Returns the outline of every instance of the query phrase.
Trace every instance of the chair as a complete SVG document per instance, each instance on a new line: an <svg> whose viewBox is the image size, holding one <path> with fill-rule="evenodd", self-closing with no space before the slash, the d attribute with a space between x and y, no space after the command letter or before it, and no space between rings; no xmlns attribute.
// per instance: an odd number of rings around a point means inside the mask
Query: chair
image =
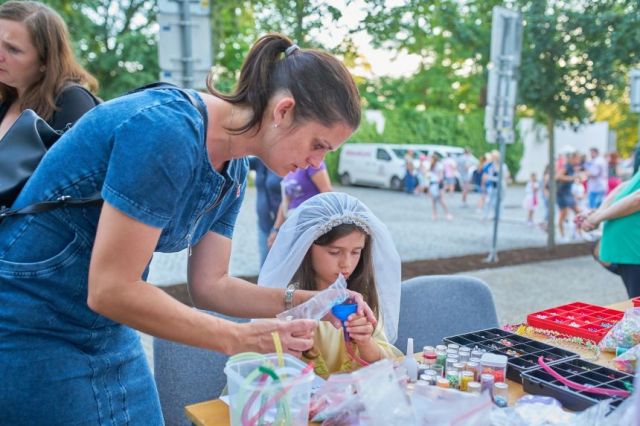
<svg viewBox="0 0 640 426"><path fill-rule="evenodd" d="M404 281L401 288L401 302L398 335L395 345L400 349L404 351L406 347L407 338L413 337L415 351L421 351L423 346L441 344L443 337L499 326L493 296L488 286L482 281L473 277L453 275L440 275L438 276L420 276Z"/></svg>
<svg viewBox="0 0 640 426"><path fill-rule="evenodd" d="M157 338L153 339L154 376L160 399L163 416L167 426L187 426L191 425L184 413L184 406L206 400L218 398L225 386L227 381L223 369L229 356L220 353L193 347ZM211 312L212 315L236 322L247 322L248 319L234 318Z"/></svg>

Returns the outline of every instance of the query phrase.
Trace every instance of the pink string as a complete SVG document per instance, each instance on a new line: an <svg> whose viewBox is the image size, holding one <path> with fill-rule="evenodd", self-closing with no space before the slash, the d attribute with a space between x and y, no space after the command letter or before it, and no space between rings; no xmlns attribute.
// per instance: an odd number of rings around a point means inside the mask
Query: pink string
<svg viewBox="0 0 640 426"><path fill-rule="evenodd" d="M592 386L584 385L574 382L562 376L545 363L542 356L539 356L538 363L544 370L561 383L571 388L584 392L604 395L609 396L616 396L624 398L629 397L630 392L623 390L606 389Z"/></svg>

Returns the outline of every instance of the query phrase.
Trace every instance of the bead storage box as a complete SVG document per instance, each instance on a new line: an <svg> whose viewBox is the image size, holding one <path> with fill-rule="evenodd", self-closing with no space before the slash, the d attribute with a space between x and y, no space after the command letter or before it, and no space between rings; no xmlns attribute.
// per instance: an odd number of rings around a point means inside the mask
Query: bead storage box
<svg viewBox="0 0 640 426"><path fill-rule="evenodd" d="M540 342L496 328L492 328L464 334L446 337L442 340L447 343L453 343L471 348L476 348L493 353L508 356L506 377L516 382L521 382L521 373L528 370L538 368L537 360L539 356L543 356L544 361L550 365L570 359L579 358L578 354Z"/></svg>
<svg viewBox="0 0 640 426"><path fill-rule="evenodd" d="M588 408L602 400L612 398L611 407L615 408L625 399L621 397L613 397L572 389L561 383L541 368L522 373L523 390L531 394L542 395L554 397L561 402L564 408L575 411L581 411ZM616 390L629 390L633 382L633 376L628 374L579 359L574 359L550 365L552 369L568 380L584 385Z"/></svg>
<svg viewBox="0 0 640 426"><path fill-rule="evenodd" d="M572 303L532 313L527 316L527 323L532 326L557 331L566 334L592 340L597 343L601 340L614 325L621 320L624 314L622 311L607 308L580 302Z"/></svg>
<svg viewBox="0 0 640 426"><path fill-rule="evenodd" d="M636 297L631 299L634 307L640 307L640 297Z"/></svg>

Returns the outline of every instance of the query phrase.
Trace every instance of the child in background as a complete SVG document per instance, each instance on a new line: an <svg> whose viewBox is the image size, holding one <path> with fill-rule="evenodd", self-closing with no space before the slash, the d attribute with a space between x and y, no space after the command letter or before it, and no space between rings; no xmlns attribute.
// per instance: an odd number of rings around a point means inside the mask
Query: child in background
<svg viewBox="0 0 640 426"><path fill-rule="evenodd" d="M523 207L527 214L527 226L533 226L534 224L533 217L538 204L538 196L539 184L537 178L536 173L531 173L530 178L526 185L525 190L525 196L523 202Z"/></svg>
<svg viewBox="0 0 640 426"><path fill-rule="evenodd" d="M301 204L283 224L267 257L258 279L258 285L270 287L284 287L293 282L298 289L311 290L323 290L330 286L341 274L346 278L348 289L359 292L378 318L378 324L371 323L363 316L352 314L346 323L349 340L345 340L342 329L336 329L328 321L320 321L314 336L315 343L312 349L303 353L303 358L314 363L316 374L324 378L333 373L351 371L363 365L359 362L371 363L386 357L393 357L403 355L389 343L395 341L399 317L400 291L400 259L388 230L360 200L343 193L331 192L319 194Z"/></svg>

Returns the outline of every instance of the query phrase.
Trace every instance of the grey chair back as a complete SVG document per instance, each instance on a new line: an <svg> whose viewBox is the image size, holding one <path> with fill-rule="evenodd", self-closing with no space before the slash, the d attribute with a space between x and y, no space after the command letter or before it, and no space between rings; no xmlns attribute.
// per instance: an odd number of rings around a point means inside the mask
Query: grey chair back
<svg viewBox="0 0 640 426"><path fill-rule="evenodd" d="M441 344L443 337L499 326L493 296L488 286L482 281L473 277L453 275L440 275L438 276L420 276L403 281L401 291L401 305L399 322L398 335L395 345L404 352L406 348L407 338L413 337L415 352L421 351L423 346Z"/></svg>
<svg viewBox="0 0 640 426"><path fill-rule="evenodd" d="M228 356L221 353L193 347L157 338L153 339L154 376L160 399L163 416L167 426L187 426L191 425L184 413L184 407L187 405L217 398L225 387L227 380L223 370L227 360ZM234 318L215 313L210 314L237 322L247 322L247 319Z"/></svg>

